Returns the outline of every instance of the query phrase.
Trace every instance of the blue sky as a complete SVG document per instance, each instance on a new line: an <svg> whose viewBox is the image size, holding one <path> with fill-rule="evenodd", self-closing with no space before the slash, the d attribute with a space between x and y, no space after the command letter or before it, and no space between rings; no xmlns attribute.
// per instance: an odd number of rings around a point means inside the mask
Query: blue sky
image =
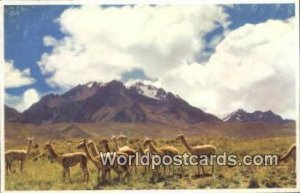
<svg viewBox="0 0 300 193"><path fill-rule="evenodd" d="M21 71L30 68L30 77L35 80L32 84L24 85L18 87L6 88L5 92L9 96L21 97L27 89L33 89L37 91L40 96L50 92L63 92L67 87L57 85L53 86L46 81L47 77L52 76L51 73L46 74L42 72L38 63L41 59L42 55L46 53L51 54L55 46L46 46L43 42L43 37L52 37L55 41L59 41L70 34L63 32L61 25L57 20L64 11L71 8L68 6L62 6L54 5L50 6L5 6L5 42L5 60L13 62L14 68ZM228 24L227 29L222 25L218 25L210 31L206 32L203 37L203 45L197 56L195 56L197 62L205 64L215 52L215 48L222 39L226 38L225 30L229 32L238 29L246 24L259 24L271 19L278 20L285 20L289 18L294 17L295 13L293 4L244 4L242 5L235 5L228 7L223 7L224 14L228 16L227 20ZM145 70L137 68L130 69L132 70L122 72L121 80L126 81L130 79L151 79ZM14 101L5 102L11 105L18 102L17 99ZM219 40L213 43L217 36ZM72 64L63 64L67 66Z"/></svg>

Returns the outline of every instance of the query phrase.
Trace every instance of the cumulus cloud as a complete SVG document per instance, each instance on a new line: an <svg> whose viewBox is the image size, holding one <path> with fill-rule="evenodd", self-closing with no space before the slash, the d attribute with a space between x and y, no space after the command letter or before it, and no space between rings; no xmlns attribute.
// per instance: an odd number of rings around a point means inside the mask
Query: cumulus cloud
<svg viewBox="0 0 300 193"><path fill-rule="evenodd" d="M35 89L31 88L32 89L28 89L20 96L16 96L5 93L5 104L7 104L9 106L13 107L19 111L20 112L22 112L27 109L33 104L38 101L39 101L40 97L38 92Z"/></svg>
<svg viewBox="0 0 300 193"><path fill-rule="evenodd" d="M30 75L30 70L31 69L27 68L23 70L16 69L14 66L14 62L12 61L5 61L4 64L4 75L5 79L4 80L5 88L15 88L23 86L29 85L35 82L35 81Z"/></svg>
<svg viewBox="0 0 300 193"><path fill-rule="evenodd" d="M53 46L53 51L42 55L39 65L43 73L52 75L46 80L51 86L66 87L70 87L83 82L87 82L92 80L101 81L109 81L112 79L121 79L123 74L134 69L143 69L146 75L151 78L155 78L160 76L174 67L179 66L185 61L192 62L195 60L195 54L204 47L203 37L206 33L221 25L227 26L226 16L221 7L208 5L201 6L127 6L120 8L104 8L97 6L87 6L75 8L71 8L63 12L57 20L61 26L61 30L68 36L60 40L56 40L52 37L48 36L43 39L46 46Z"/></svg>
<svg viewBox="0 0 300 193"><path fill-rule="evenodd" d="M167 76L161 77L161 84L175 92L177 92L194 105L200 107L216 114L224 114L242 107L249 111L260 110L272 110L286 117L295 118L295 74L297 62L297 56L295 51L297 44L295 33L294 18L286 21L272 20L255 25L247 24L229 33L221 43L216 47L216 51L211 57L209 61L203 65L196 63L183 65L170 71Z"/></svg>

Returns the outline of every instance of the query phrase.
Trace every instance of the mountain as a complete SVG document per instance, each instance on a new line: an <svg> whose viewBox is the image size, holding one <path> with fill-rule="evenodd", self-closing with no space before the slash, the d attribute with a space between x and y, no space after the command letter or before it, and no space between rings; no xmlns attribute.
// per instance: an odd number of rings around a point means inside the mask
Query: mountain
<svg viewBox="0 0 300 193"><path fill-rule="evenodd" d="M116 122L139 123L170 123L175 124L186 123L190 124L202 122L221 122L221 120L215 116L207 113L197 108L190 105L178 96L161 88L157 88L151 85L147 85L139 82L126 86L122 83L118 81L113 81L106 83L90 82L86 84L76 86L65 93L60 95L56 94L51 94L44 96L41 100L34 104L21 115L21 122L38 124L62 122L94 123L99 122Z"/></svg>
<svg viewBox="0 0 300 193"><path fill-rule="evenodd" d="M228 122L263 122L277 124L281 124L292 121L290 120L286 120L284 119L280 116L276 114L269 110L270 111L261 112L263 111L255 111L252 113L247 112L242 109L238 109L238 110L231 113L224 118L223 121Z"/></svg>
<svg viewBox="0 0 300 193"><path fill-rule="evenodd" d="M14 122L19 120L21 116L21 113L19 112L15 109L6 105L5 106L5 120L7 121Z"/></svg>

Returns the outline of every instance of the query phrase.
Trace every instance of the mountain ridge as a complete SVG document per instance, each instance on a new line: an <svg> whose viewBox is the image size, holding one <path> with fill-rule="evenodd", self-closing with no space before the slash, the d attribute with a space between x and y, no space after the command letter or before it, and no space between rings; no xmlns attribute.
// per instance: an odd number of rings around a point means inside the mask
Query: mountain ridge
<svg viewBox="0 0 300 193"><path fill-rule="evenodd" d="M126 85L119 81L114 80L107 83L97 82L89 82L85 84L80 84L61 94L49 94L42 97L39 101L35 103L22 113L5 105L6 121L15 121L25 123L43 124L64 122L77 123L119 122L120 123L162 123L185 124L227 122L265 122L277 124L287 123L292 120L284 119L271 111L256 111L249 113L242 109L239 109L227 115L225 118L221 119L216 116L191 105L179 96L160 88L139 81L132 84Z"/></svg>
<svg viewBox="0 0 300 193"><path fill-rule="evenodd" d="M168 122L192 124L202 122L221 122L221 120L215 116L190 105L190 104L171 92L167 92L161 88L157 88L151 85L147 85L139 82L130 86L126 86L121 82L113 80L107 83L90 82L86 84L76 86L61 95L51 94L42 97L41 100L34 104L22 113L21 122L39 124L61 122L77 122L81 123L94 122L110 122L153 123L164 123Z"/></svg>
<svg viewBox="0 0 300 193"><path fill-rule="evenodd" d="M229 114L222 119L225 122L265 122L277 124L283 124L292 121L292 120L287 119L283 119L281 116L276 114L270 110L266 111L263 111L257 110L251 113L246 111L243 109L239 109Z"/></svg>

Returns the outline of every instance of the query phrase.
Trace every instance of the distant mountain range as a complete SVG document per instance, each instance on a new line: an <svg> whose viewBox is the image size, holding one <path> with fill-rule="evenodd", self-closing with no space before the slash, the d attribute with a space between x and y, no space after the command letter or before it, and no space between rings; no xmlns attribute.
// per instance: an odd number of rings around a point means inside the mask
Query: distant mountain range
<svg viewBox="0 0 300 193"><path fill-rule="evenodd" d="M127 86L118 81L112 81L107 83L91 82L84 84L80 84L61 95L55 94L46 95L28 109L21 113L10 107L5 106L5 117L6 121L40 124L63 122L78 123L104 123L109 122L132 123L148 123L187 124L206 123L233 122L267 122L277 124L288 122L279 116L270 111L265 112L257 111L253 113L248 113L241 109L229 114L225 119L221 120L216 116L205 112L198 108L192 106L187 102L178 96L161 88L139 82ZM72 132L77 129L72 128Z"/></svg>
<svg viewBox="0 0 300 193"><path fill-rule="evenodd" d="M270 111L261 112L263 111L255 111L252 113L246 112L246 111L242 109L238 109L237 111L231 113L224 118L223 117L223 121L228 122L264 122L278 124L283 124L289 122L293 121L292 120L284 119L280 116L276 114L269 110Z"/></svg>

